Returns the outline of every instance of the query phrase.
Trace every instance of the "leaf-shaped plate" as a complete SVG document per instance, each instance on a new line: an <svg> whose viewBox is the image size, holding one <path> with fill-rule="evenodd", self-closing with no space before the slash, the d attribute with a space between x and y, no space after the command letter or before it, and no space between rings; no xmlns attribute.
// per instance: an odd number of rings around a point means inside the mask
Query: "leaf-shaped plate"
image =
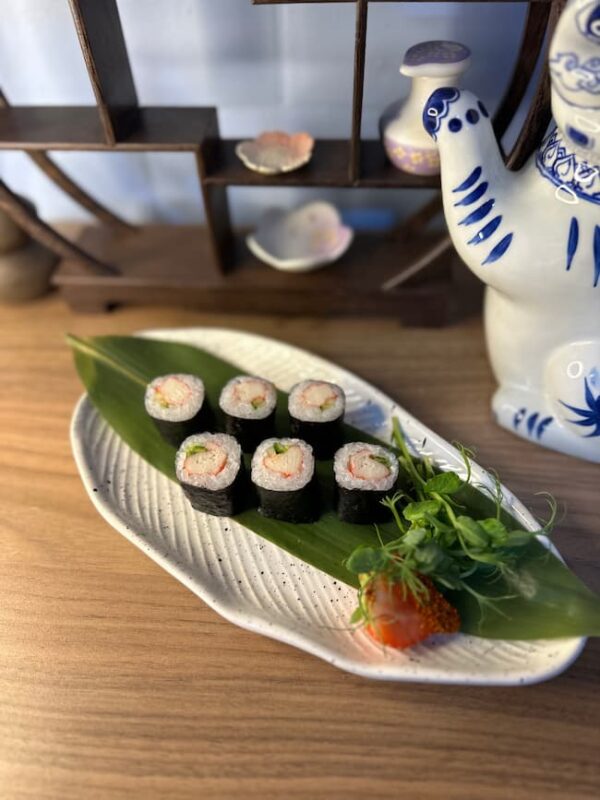
<svg viewBox="0 0 600 800"><path fill-rule="evenodd" d="M194 512L186 501L180 488L130 449L100 416L85 395L75 409L71 432L74 455L86 489L99 512L115 528L224 617L242 627L296 646L340 668L366 677L391 680L490 685L517 685L548 679L566 669L579 654L586 640L579 638L527 641L492 640L463 635L435 638L404 652L385 649L373 643L363 631L349 631L348 621L356 602L356 591L299 560L232 521ZM342 385L347 395L347 422L373 435L389 440L392 415L397 415L416 452L431 456L440 467L463 472L463 464L456 450L375 388L354 375L314 355L275 340L236 331L207 328L148 331L145 336L198 346L239 366L241 371L262 375L287 392L296 381L309 376L332 381ZM539 527L529 513L507 489L504 503L525 528L534 530ZM484 470L474 464L474 482L491 487L492 481Z"/></svg>

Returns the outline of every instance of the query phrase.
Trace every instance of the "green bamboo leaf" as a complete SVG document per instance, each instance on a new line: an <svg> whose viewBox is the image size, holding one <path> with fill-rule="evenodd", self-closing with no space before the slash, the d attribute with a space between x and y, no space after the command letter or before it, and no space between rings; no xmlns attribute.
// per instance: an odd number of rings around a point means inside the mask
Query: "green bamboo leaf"
<svg viewBox="0 0 600 800"><path fill-rule="evenodd" d="M179 372L195 374L203 379L208 400L217 414L217 426L223 426L217 400L223 384L240 373L239 368L202 350L188 345L136 337L98 337L83 339L71 336L67 338L73 350L76 368L91 400L104 419L131 448L169 478L175 480L174 465L175 449L162 439L144 409L144 394L147 383L161 374ZM483 618L475 597L464 591L448 594L461 615L463 631L492 638L529 638L600 634L600 599L589 591L562 563L535 540L518 549L523 555L515 572L489 585L477 572L472 579L472 588L482 593L510 599L496 599L496 607L501 613L487 608ZM298 525L265 518L252 508L235 517L242 525L330 575L352 586L358 587L358 577L344 563L358 546L377 549L381 544L373 525L349 525L338 520L334 512L332 462L319 462L317 468L323 504L322 517L315 523ZM453 496L469 515L478 519L493 518L496 513L496 505L492 499L471 485L463 485ZM286 395L279 391L276 413L277 434L284 438L289 432ZM382 443L350 426L344 426L344 440ZM383 543L398 539L398 528L391 522L378 527ZM507 531L516 531L519 523L502 509L500 518ZM493 531L483 525L480 530L493 538ZM436 514L441 506L434 500L435 508L429 513ZM407 481L406 472L400 478Z"/></svg>
<svg viewBox="0 0 600 800"><path fill-rule="evenodd" d="M496 600L494 606L486 608L483 612L475 597L464 591L449 592L447 598L460 612L462 629L486 638L529 639L600 635L600 598L589 590L559 559L555 557L537 540L532 540L527 547L514 575L490 580L478 574L467 582L472 588L484 595L504 599Z"/></svg>
<svg viewBox="0 0 600 800"><path fill-rule="evenodd" d="M240 368L193 346L138 337L103 336L86 339L68 336L67 340L73 349L76 368L94 406L121 438L137 453L172 480L176 480L174 468L175 449L161 438L144 408L144 396L147 383L157 376L171 372L195 374L203 379L207 398L217 415L217 425L222 428L223 420L217 403L221 389L226 382L240 373ZM235 519L242 525L330 575L352 586L358 586L358 578L345 567L344 562L355 548L361 545L379 546L379 541L373 525L350 525L339 521L334 511L332 462L318 462L316 468L321 488L323 513L316 523L298 525L265 518L253 509L238 514ZM282 438L290 434L286 393L278 392L276 415L277 432ZM381 443L349 426L345 427L346 442L359 440ZM393 521L380 526L380 534L386 542L397 537L397 529Z"/></svg>

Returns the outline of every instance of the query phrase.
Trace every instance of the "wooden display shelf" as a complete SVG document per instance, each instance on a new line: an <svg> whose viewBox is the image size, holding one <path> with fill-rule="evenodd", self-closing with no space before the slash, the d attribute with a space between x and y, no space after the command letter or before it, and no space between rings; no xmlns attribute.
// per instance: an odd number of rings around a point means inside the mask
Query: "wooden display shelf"
<svg viewBox="0 0 600 800"><path fill-rule="evenodd" d="M236 155L235 148L241 139L224 139L217 142L213 148L204 157L206 168L204 183L218 185L259 186L304 186L337 187L350 186L349 166L349 140L317 140L310 162L300 169L287 173L275 175L263 175L247 168Z"/></svg>
<svg viewBox="0 0 600 800"><path fill-rule="evenodd" d="M0 179L0 204L34 237L66 259L55 280L73 308L102 308L117 303L175 302L209 309L246 310L251 303L258 310L296 314L367 313L394 315L412 324L439 325L448 320L456 297L464 292L451 265L456 262L449 236L442 241L416 235L441 208L440 195L402 225L402 237L358 236L348 254L335 266L309 276L280 274L253 259L233 233L228 208L228 186L281 187L299 186L331 188L438 189L440 178L402 173L388 161L380 142L362 138L363 103L369 0L312 0L354 3L355 27L352 98L348 139L317 141L311 163L287 175L263 176L246 169L235 155L236 140L220 139L216 109L208 107L140 107L116 0L68 0L96 105L69 107L12 107L0 92L0 148L25 150L53 181L114 229L86 233L79 250L41 221ZM207 230L149 227L122 237L114 231L131 228L65 176L45 154L44 150L155 151L192 151L204 205ZM501 138L523 100L544 43L551 36L565 0L530 0L522 39L515 67L494 122L496 134ZM528 114L506 163L512 169L520 169L540 140L550 120L549 75L544 63ZM403 272L413 280L390 292L380 290L383 283ZM253 0L256 5L302 2L307 0ZM415 275L426 267L431 279L416 286ZM122 272L115 278L114 264Z"/></svg>
<svg viewBox="0 0 600 800"><path fill-rule="evenodd" d="M283 315L382 314L393 316L406 323L433 326L444 325L455 312L458 299L456 285L451 280L452 262L447 257L429 273L427 279L394 291L382 292L381 285L421 252L424 244L422 238L386 240L379 235L358 235L348 252L335 264L309 274L290 274L275 270L259 261L251 254L240 236L235 239L235 268L226 274L213 270L209 239L205 229L194 226L147 226L134 233L111 232L108 228L91 227L85 228L78 243L98 257L118 265L122 272L120 276L92 275L76 260L63 261L53 280L73 310L101 311L119 304L174 304L227 312L279 313ZM423 302L428 307L426 319L422 312Z"/></svg>
<svg viewBox="0 0 600 800"><path fill-rule="evenodd" d="M274 175L263 175L246 168L234 151L239 140L226 139L217 141L204 155L206 169L204 180L207 184L226 186L230 185L263 187L268 186L397 188L438 188L440 184L439 176L432 177L409 174L396 169L387 158L381 142L377 140L362 141L358 178L352 179L349 168L350 140L316 140L312 159L306 166L292 172Z"/></svg>
<svg viewBox="0 0 600 800"><path fill-rule="evenodd" d="M216 128L216 110L212 107L142 107L131 112L132 122L128 135L111 144L106 140L98 108L94 106L57 107L53 106L12 106L7 108L0 108L0 149L45 150L176 151L196 151L203 140L213 135Z"/></svg>

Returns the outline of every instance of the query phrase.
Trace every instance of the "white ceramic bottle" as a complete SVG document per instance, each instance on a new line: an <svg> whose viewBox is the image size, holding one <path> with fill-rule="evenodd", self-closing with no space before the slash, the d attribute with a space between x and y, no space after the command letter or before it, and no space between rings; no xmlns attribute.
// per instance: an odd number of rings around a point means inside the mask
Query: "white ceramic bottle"
<svg viewBox="0 0 600 800"><path fill-rule="evenodd" d="M553 114L557 125L519 173L507 170L485 105L470 92L448 87L438 88L428 100L423 115L424 126L439 146L445 218L456 249L469 268L486 283L485 324L490 361L499 384L491 405L498 424L535 443L596 462L600 460L600 0L569 0L556 28L549 50Z"/></svg>
<svg viewBox="0 0 600 800"><path fill-rule="evenodd" d="M440 174L440 166L438 148L423 128L422 117L423 108L428 99L437 88L457 85L460 77L470 65L470 50L462 44L448 41L428 41L413 46L406 52L399 72L413 80L408 98L404 102L394 104L387 109L381 120L381 133L384 147L390 160L398 169L415 174L428 175Z"/></svg>

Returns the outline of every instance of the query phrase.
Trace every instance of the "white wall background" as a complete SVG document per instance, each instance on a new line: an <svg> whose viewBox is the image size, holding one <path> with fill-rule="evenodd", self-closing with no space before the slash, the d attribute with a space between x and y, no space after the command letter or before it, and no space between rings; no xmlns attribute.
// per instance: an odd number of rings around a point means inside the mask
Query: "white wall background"
<svg viewBox="0 0 600 800"><path fill-rule="evenodd" d="M351 106L354 17L353 4L314 4L252 7L250 0L119 0L118 4L140 103L151 105L218 105L222 135L229 137L246 137L268 128L305 129L317 137L343 137L349 134ZM407 93L408 81L397 73L404 51L414 43L428 39L451 38L466 44L473 50L473 65L464 82L494 109L508 80L520 40L526 7L524 3L372 3L369 11L363 135L377 137L377 119L386 105ZM0 84L12 104L90 104L94 102L66 0L4 0L0 25ZM192 156L185 154L62 153L54 154L60 165L94 194L131 221L159 220L180 223L197 222L203 214ZM400 217L429 195L425 192L355 190L233 189L229 195L236 224L253 224L263 208L275 204L294 206L312 196L331 199L344 209L359 207L391 208ZM58 191L21 153L0 153L0 173L10 186L35 200L41 215L48 220L86 218L87 214Z"/></svg>

